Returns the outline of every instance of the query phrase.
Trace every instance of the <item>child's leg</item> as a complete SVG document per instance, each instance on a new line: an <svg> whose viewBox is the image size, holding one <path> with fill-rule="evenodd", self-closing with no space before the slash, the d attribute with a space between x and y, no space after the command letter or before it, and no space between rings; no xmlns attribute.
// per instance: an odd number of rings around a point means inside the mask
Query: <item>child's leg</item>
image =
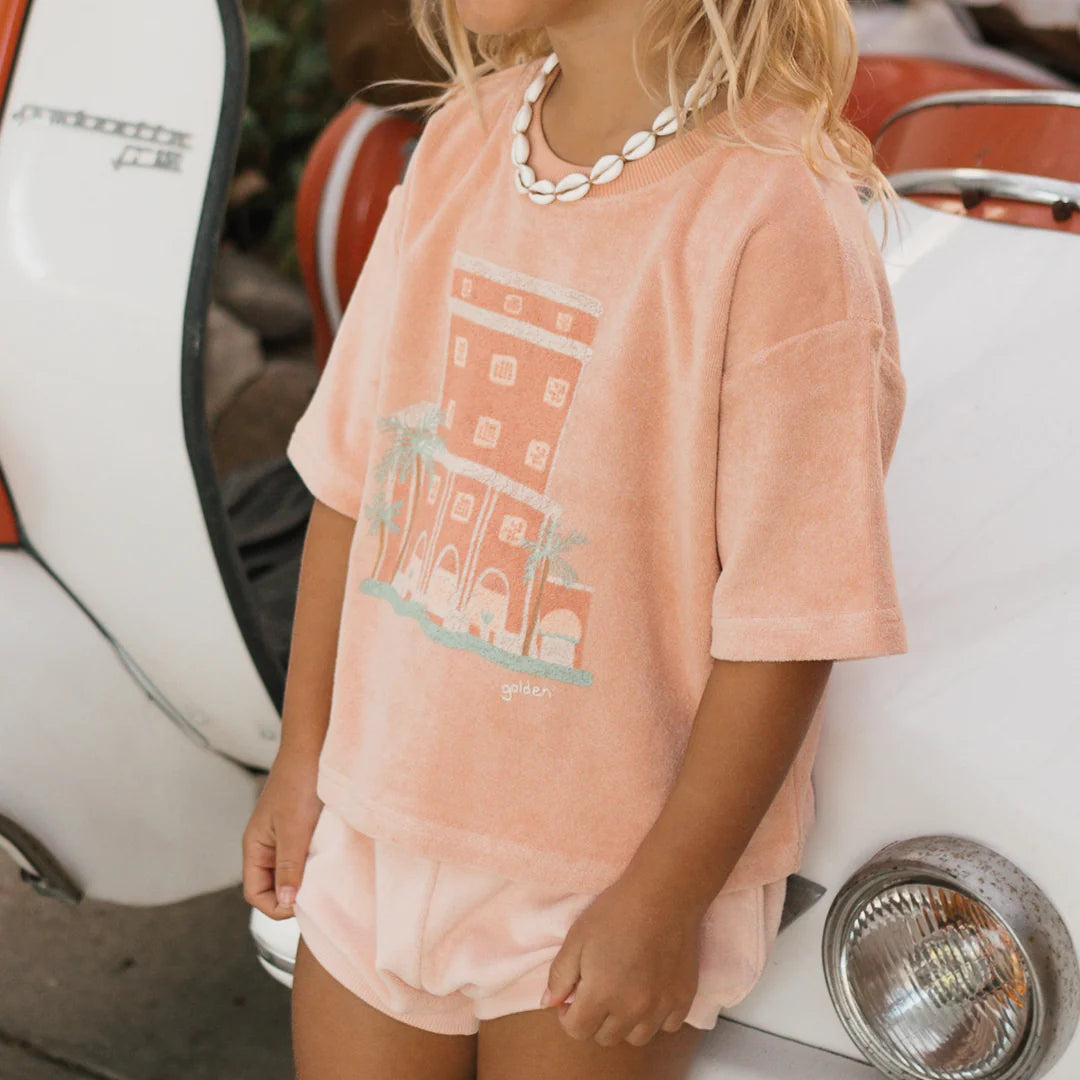
<svg viewBox="0 0 1080 1080"><path fill-rule="evenodd" d="M353 1080L392 1077L396 1080L475 1080L477 1035L446 1035L433 1033L399 1021L369 1005L330 976L315 959L301 937L297 953L292 994L292 1037L297 1080Z"/></svg>
<svg viewBox="0 0 1080 1080"><path fill-rule="evenodd" d="M683 1080L688 1075L692 1060L705 1031L685 1023L674 1033L659 1031L647 1044L639 1047L625 1041L612 1046L602 1046L593 1040L576 1040L564 1031L555 1009L539 1009L513 1013L480 1023L478 1042L477 1080Z"/></svg>

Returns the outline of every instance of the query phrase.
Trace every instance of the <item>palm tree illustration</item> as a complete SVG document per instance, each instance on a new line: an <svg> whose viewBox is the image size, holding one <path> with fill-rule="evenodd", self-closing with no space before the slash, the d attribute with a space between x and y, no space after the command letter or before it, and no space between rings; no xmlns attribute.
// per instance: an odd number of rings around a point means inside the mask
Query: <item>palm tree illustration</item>
<svg viewBox="0 0 1080 1080"><path fill-rule="evenodd" d="M379 546L371 576L376 578L385 550L386 537L390 533L398 533L402 530L395 519L403 504L403 500L388 501L385 491L380 491L364 509L365 515L370 523L367 535L373 535L377 530L379 534Z"/></svg>
<svg viewBox="0 0 1080 1080"><path fill-rule="evenodd" d="M410 423L399 416L379 418L379 430L391 434L391 442L376 468L376 479L383 483L390 475L401 481L412 480L402 540L390 578L391 582L399 570L409 543L416 507L419 500L421 480L426 476L430 485L432 479L431 464L435 456L446 447L437 432L439 427L445 425L445 414L434 405L428 405L415 423Z"/></svg>
<svg viewBox="0 0 1080 1080"><path fill-rule="evenodd" d="M535 541L523 539L518 544L530 552L523 571L525 579L531 581L536 579L537 583L522 648L522 656L528 656L539 615L541 597L545 583L550 573L569 583L577 581L577 575L563 556L573 547L588 541L585 535L578 530L561 531L555 523L549 520L541 531L539 539Z"/></svg>

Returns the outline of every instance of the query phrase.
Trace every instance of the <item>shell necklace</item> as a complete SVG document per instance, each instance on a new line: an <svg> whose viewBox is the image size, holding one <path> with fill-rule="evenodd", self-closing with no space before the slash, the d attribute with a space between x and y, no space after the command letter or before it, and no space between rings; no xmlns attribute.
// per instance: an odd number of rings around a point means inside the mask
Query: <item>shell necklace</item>
<svg viewBox="0 0 1080 1080"><path fill-rule="evenodd" d="M516 189L538 204L547 204L556 200L567 202L578 200L587 194L593 186L610 182L620 175L626 162L642 158L656 147L658 138L676 132L680 121L671 105L666 107L657 115L649 130L637 131L626 140L620 153L603 155L592 167L587 175L582 172L571 172L556 182L546 179L538 179L534 169L528 164L531 148L527 133L532 121L533 107L544 89L548 77L558 64L557 55L552 51L545 60L538 74L524 91L524 102L513 118L511 156L515 168L514 181ZM719 85L714 81L701 95L700 104L704 107L715 95ZM690 109L691 94L689 90L684 98L683 113ZM723 63L719 63L713 68L712 77L717 77Z"/></svg>

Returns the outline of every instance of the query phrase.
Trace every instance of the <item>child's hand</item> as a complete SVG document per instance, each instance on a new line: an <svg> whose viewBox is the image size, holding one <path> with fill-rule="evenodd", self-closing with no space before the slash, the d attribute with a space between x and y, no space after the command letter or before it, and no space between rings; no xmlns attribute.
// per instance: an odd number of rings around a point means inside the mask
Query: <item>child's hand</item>
<svg viewBox="0 0 1080 1080"><path fill-rule="evenodd" d="M678 1031L697 992L700 953L701 913L646 892L623 878L601 892L573 923L560 950L551 963L548 987L540 1006L558 1006L560 1023L570 1036L580 1040L592 1038L603 1047L623 1041L639 1046L649 1042L658 1030ZM573 990L572 1001L565 1000Z"/></svg>
<svg viewBox="0 0 1080 1080"><path fill-rule="evenodd" d="M292 905L301 881L310 842L322 805L316 794L317 758L280 750L243 835L243 891L246 902L274 919L282 920L293 916Z"/></svg>

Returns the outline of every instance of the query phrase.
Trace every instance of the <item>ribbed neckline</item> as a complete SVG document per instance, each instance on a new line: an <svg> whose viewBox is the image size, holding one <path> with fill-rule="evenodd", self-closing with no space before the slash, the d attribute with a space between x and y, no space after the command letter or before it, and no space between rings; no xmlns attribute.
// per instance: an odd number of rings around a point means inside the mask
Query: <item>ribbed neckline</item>
<svg viewBox="0 0 1080 1080"><path fill-rule="evenodd" d="M720 111L707 118L702 129L682 130L672 136L662 137L655 148L642 158L626 162L620 175L612 181L593 186L583 198L568 205L614 196L647 186L671 174L700 157L703 153L720 145L710 133L729 130L725 111ZM549 179L556 183L565 175L572 172L588 173L592 165L583 166L563 159L552 150L542 130L542 113L543 103L558 74L557 68L548 75L541 94L533 106L531 122L527 131L530 147L528 163L534 170L538 179ZM523 102L522 91L539 73L545 58L540 58L532 63L526 77L516 90L517 97L512 104L510 115L515 115ZM621 147L613 147L608 153L618 152Z"/></svg>

